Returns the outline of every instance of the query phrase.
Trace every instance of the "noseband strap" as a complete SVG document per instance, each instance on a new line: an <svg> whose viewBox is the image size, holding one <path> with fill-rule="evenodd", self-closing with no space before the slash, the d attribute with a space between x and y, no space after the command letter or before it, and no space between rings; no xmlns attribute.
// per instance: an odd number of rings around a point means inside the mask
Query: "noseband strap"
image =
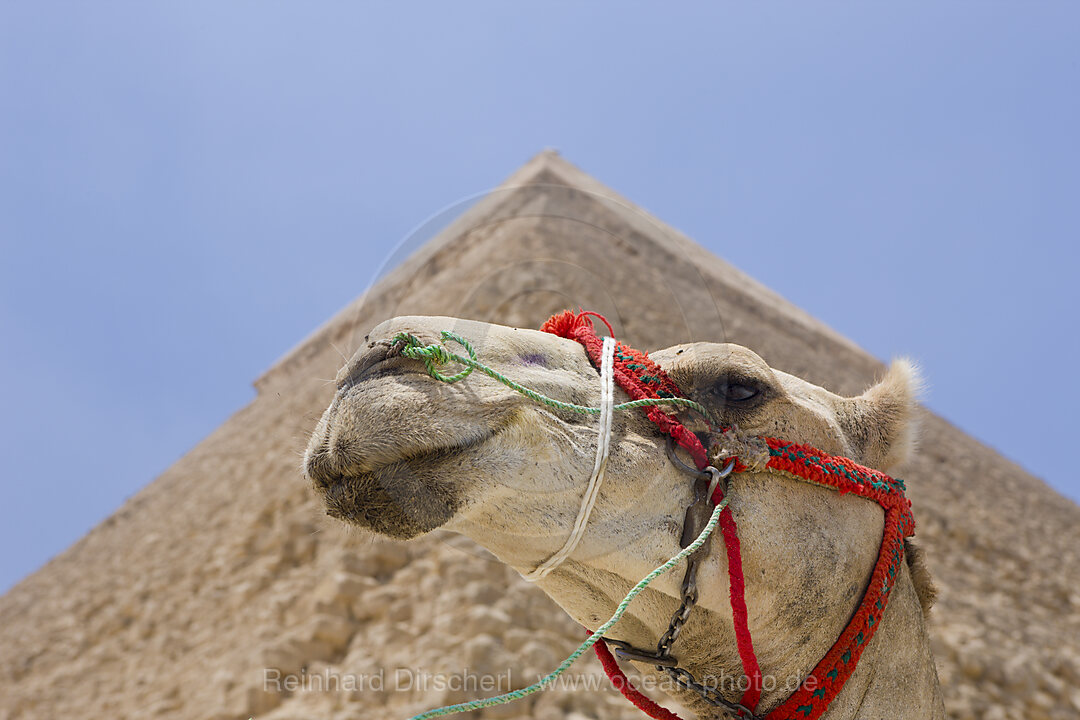
<svg viewBox="0 0 1080 720"><path fill-rule="evenodd" d="M594 468L571 533L561 548L533 570L523 575L524 580L535 582L545 577L567 559L580 542L583 536L591 513L598 497L609 454L614 402L614 355L616 343L613 337L604 337L602 342L600 375L601 381L601 397L597 447Z"/></svg>

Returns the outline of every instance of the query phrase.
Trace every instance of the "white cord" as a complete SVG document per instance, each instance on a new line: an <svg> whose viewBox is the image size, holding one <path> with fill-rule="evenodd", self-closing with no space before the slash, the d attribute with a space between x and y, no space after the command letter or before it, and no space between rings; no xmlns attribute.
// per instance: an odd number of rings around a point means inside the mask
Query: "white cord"
<svg viewBox="0 0 1080 720"><path fill-rule="evenodd" d="M530 582L535 582L545 577L562 563L576 548L584 534L589 517L596 502L608 459L611 435L614 400L614 363L613 359L616 342L612 337L604 337L602 347L601 374L601 398L597 450L593 472L572 531L562 547L539 566L522 577Z"/></svg>

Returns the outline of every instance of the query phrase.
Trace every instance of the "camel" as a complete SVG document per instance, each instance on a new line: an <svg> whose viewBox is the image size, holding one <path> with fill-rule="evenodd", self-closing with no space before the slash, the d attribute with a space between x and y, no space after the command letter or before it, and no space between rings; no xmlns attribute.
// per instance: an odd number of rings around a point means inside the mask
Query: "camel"
<svg viewBox="0 0 1080 720"><path fill-rule="evenodd" d="M422 362L403 356L392 338L407 332L426 344L440 342L440 331L450 330L472 341L478 357L501 373L545 395L581 405L598 406L601 390L597 372L579 343L547 333L454 318L409 316L380 323L338 374L336 394L315 429L305 455L305 471L332 517L386 536L407 540L438 528L465 534L524 575L560 549L576 519L598 442L597 419L544 407L479 373L455 385L434 381ZM783 701L835 642L863 595L882 541L883 511L876 503L753 468L730 478L729 497L741 541L748 623L766 683L757 712L762 715ZM684 393L747 437L770 436L807 444L885 472L901 464L913 450L918 376L910 363L895 360L879 382L857 397L845 398L767 365L755 352L734 344L701 342L674 346L650 354ZM566 560L536 584L582 626L596 628L635 582L679 551L683 513L692 500L692 483L665 455L664 438L639 410L615 413L606 473L582 539ZM856 669L822 717L834 720L861 718L944 718L944 710L924 617L932 600L932 587L916 547L910 545L885 612ZM728 592L727 559L716 542L698 570L699 600L673 650L680 664L700 676L741 679ZM639 648L654 647L680 602L680 572L663 575L638 597L609 635ZM690 690L674 687L668 691L702 720L731 717ZM649 663L638 663L642 676L658 672ZM628 399L617 387L615 402Z"/></svg>

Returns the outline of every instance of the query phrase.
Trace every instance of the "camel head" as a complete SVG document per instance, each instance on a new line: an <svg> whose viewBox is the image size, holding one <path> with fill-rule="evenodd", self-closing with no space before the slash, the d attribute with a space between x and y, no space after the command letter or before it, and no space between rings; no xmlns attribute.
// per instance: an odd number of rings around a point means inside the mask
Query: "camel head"
<svg viewBox="0 0 1080 720"><path fill-rule="evenodd" d="M450 330L472 342L479 360L506 376L551 398L596 407L602 394L598 374L579 343L547 333L444 317L399 317L378 325L337 377L337 392L311 436L304 468L332 517L403 540L440 527L467 535L522 572L528 572L561 547L575 521L595 459L597 419L538 404L477 371L453 385L434 380L421 361L403 357L393 339L398 333L411 333L425 344L441 342L440 331ZM882 540L883 512L875 503L770 473L748 471L733 477L729 493L742 544L750 622L762 667L797 673L811 668L836 638L861 597ZM720 424L737 426L745 436L767 435L806 444L884 471L903 462L912 446L915 382L910 364L895 362L880 381L858 397L843 397L771 367L751 350L734 344L692 343L650 353L687 396L703 404ZM639 409L616 414L606 475L582 541L564 565L538 584L586 627L599 624L630 585L678 551L683 515L692 498L692 482L665 457L664 439ZM678 648L688 664L739 676L727 594L726 559L714 544L699 573L701 611L686 627ZM678 573L658 579L614 633L639 647L654 645L679 601ZM616 387L616 403L630 399Z"/></svg>

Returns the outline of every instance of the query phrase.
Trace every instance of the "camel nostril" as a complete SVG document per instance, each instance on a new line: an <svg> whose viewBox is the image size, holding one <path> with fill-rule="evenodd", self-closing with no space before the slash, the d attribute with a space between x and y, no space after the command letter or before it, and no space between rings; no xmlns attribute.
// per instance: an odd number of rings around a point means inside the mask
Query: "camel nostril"
<svg viewBox="0 0 1080 720"><path fill-rule="evenodd" d="M407 344L404 339L398 339L394 341L382 341L382 344L388 345L384 359L388 359L400 356Z"/></svg>
<svg viewBox="0 0 1080 720"><path fill-rule="evenodd" d="M405 340L383 339L370 343L367 350L349 363L340 371L337 379L338 388L341 389L358 382L363 379L367 373L375 368L380 367L388 361L403 357L402 352L408 344Z"/></svg>

